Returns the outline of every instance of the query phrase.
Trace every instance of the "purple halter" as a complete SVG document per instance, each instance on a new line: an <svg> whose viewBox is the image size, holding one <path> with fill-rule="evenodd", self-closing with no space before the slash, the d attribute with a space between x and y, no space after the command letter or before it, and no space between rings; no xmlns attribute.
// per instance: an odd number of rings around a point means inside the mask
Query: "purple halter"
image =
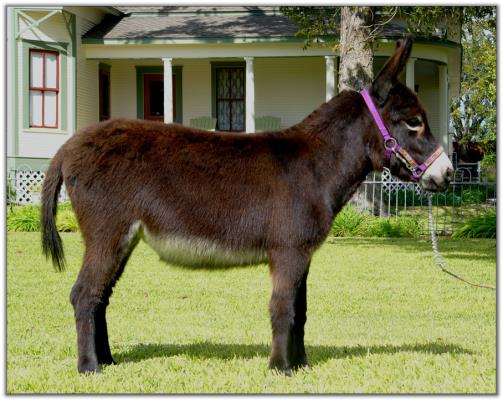
<svg viewBox="0 0 503 400"><path fill-rule="evenodd" d="M390 135L378 111L373 102L367 89L365 89L360 92L368 108L384 139L384 145L386 152L386 160L390 159L392 152L405 165L407 169L411 171L413 180L418 181L427 169L443 152L442 146L440 144L437 148L423 163L419 164L415 161L407 151L398 144L397 140Z"/></svg>

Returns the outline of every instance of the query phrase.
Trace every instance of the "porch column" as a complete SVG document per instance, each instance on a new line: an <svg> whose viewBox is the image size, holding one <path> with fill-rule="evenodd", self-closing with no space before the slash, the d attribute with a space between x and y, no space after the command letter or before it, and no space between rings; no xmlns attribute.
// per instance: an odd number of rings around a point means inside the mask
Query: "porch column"
<svg viewBox="0 0 503 400"><path fill-rule="evenodd" d="M413 91L415 91L414 86L415 88L415 66L416 58L409 58L406 64L406 86L412 90Z"/></svg>
<svg viewBox="0 0 503 400"><path fill-rule="evenodd" d="M255 97L254 74L254 70L253 57L244 57L246 64L246 85L245 89L246 95L245 103L246 114L245 121L246 133L250 133L255 131Z"/></svg>
<svg viewBox="0 0 503 400"><path fill-rule="evenodd" d="M164 110L164 123L173 123L173 113L172 82L172 58L163 58L164 68L164 102L163 106Z"/></svg>
<svg viewBox="0 0 503 400"><path fill-rule="evenodd" d="M448 82L448 70L446 65L438 65L439 81L439 112L440 116L439 133L439 140L444 148L444 150L450 154L452 153L451 145L448 134L449 130L449 105Z"/></svg>
<svg viewBox="0 0 503 400"><path fill-rule="evenodd" d="M326 101L328 102L331 98L335 96L336 90L335 67L335 56L331 55L329 56L325 56L326 62Z"/></svg>

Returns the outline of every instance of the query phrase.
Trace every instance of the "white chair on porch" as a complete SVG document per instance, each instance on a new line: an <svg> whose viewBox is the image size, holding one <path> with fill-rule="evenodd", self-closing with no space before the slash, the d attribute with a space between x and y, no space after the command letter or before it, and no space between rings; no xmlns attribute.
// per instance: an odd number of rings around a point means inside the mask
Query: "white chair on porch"
<svg viewBox="0 0 503 400"><path fill-rule="evenodd" d="M262 131L272 131L281 129L281 118L272 116L265 116L261 117L255 118L255 128L257 132Z"/></svg>
<svg viewBox="0 0 503 400"><path fill-rule="evenodd" d="M189 125L190 127L204 130L215 131L216 127L217 120L218 119L210 117L205 116L201 117L195 118L190 119Z"/></svg>

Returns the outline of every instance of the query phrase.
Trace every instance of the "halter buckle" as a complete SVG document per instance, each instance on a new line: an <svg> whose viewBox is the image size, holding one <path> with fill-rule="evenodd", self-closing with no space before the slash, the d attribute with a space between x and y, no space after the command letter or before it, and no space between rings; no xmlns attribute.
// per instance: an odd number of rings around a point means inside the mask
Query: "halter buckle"
<svg viewBox="0 0 503 400"><path fill-rule="evenodd" d="M395 151L397 143L396 139L392 137L389 137L388 139L384 141L384 146L386 150L391 151ZM389 145L387 144L391 142L391 145Z"/></svg>

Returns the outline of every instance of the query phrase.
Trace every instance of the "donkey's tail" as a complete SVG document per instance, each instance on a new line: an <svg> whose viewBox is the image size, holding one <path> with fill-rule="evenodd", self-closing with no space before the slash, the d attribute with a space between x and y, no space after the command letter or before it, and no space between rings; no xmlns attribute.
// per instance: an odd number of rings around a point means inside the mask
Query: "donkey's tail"
<svg viewBox="0 0 503 400"><path fill-rule="evenodd" d="M51 255L53 265L56 270L62 272L65 268L65 261L63 247L61 238L57 230L55 219L57 211L57 206L58 196L63 182L62 165L62 155L60 150L53 159L48 169L43 183L42 190L41 220L42 234L42 249L47 259Z"/></svg>

